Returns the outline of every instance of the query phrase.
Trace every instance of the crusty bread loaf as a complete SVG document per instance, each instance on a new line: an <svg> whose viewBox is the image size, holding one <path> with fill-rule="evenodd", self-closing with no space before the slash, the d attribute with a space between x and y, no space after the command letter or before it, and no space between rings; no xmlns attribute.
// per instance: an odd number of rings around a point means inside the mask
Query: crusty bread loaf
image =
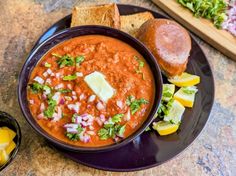
<svg viewBox="0 0 236 176"><path fill-rule="evenodd" d="M185 71L188 62L188 58L190 54L191 46L191 39L187 31L177 23L171 20L163 19L151 19L144 23L140 28L138 32L138 39L144 43L150 50L157 60L159 65L166 76L171 77L178 75Z"/></svg>
<svg viewBox="0 0 236 176"><path fill-rule="evenodd" d="M136 37L138 30L143 23L150 19L154 19L152 13L148 12L140 12L142 13L137 13L129 15L124 15L120 17L121 21L121 30L127 33L128 33L133 36Z"/></svg>
<svg viewBox="0 0 236 176"><path fill-rule="evenodd" d="M110 27L120 29L120 18L119 11L115 3L111 4L101 5L94 6L78 7L74 7L72 11L72 16L71 27L83 25L101 25Z"/></svg>

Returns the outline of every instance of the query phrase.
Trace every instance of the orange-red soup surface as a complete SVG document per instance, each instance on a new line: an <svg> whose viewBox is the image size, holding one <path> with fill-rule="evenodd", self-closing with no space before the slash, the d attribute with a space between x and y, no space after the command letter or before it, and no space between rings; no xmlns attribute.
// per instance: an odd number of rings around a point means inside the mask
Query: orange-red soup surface
<svg viewBox="0 0 236 176"><path fill-rule="evenodd" d="M64 142L78 146L95 147L108 145L118 141L132 134L140 127L147 117L149 113L153 103L155 87L152 73L149 66L140 54L133 48L120 40L109 37L98 35L87 35L68 40L57 45L46 53L35 67L31 74L28 86L27 94L30 110L33 116L41 127L52 136ZM99 97L84 80L86 76L95 72L98 72L104 75L105 80L114 90L114 94L107 102L103 102Z"/></svg>

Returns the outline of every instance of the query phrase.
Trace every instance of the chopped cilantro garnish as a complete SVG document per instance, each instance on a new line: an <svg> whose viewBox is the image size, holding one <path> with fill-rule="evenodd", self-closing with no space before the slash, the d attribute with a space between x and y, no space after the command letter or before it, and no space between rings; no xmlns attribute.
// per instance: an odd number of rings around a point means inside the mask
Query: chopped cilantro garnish
<svg viewBox="0 0 236 176"><path fill-rule="evenodd" d="M58 54L54 53L52 53L52 56L54 56L58 58L62 58L62 56Z"/></svg>
<svg viewBox="0 0 236 176"><path fill-rule="evenodd" d="M34 82L36 83L29 84L29 86L33 93L38 93L44 91L49 92L50 94L51 89L48 85L44 85Z"/></svg>
<svg viewBox="0 0 236 176"><path fill-rule="evenodd" d="M142 74L142 79L144 80L145 79L144 74L141 70L141 68L143 68L145 63L136 56L134 56L134 59L138 62L139 66L138 67L135 71L137 72L135 73Z"/></svg>
<svg viewBox="0 0 236 176"><path fill-rule="evenodd" d="M146 100L142 98L140 99L136 99L132 96L129 96L126 101L126 103L129 107L130 105L131 113L132 115L136 113L140 108L142 104L146 104L150 103Z"/></svg>
<svg viewBox="0 0 236 176"><path fill-rule="evenodd" d="M72 75L68 75L63 77L64 82L65 81L69 81L77 79L77 78L76 74Z"/></svg>
<svg viewBox="0 0 236 176"><path fill-rule="evenodd" d="M123 115L125 114L117 114L112 117L112 122L116 123L121 122L121 117L125 116Z"/></svg>
<svg viewBox="0 0 236 176"><path fill-rule="evenodd" d="M103 128L101 128L98 132L98 136L99 136L101 140L105 140L109 138L113 138L117 135L121 137L123 136L125 129L125 125L123 125L123 126L117 123L121 122L121 118L125 115L123 114L117 114L115 115L111 118L109 120L106 124L104 124Z"/></svg>
<svg viewBox="0 0 236 176"><path fill-rule="evenodd" d="M69 139L73 141L77 141L80 137L80 133L84 130L83 129L80 124L78 124L78 128L77 129L78 133L73 134L75 133L70 133L66 132L65 134Z"/></svg>
<svg viewBox="0 0 236 176"><path fill-rule="evenodd" d="M51 67L51 63L50 65L47 61L44 65L45 67L50 68Z"/></svg>
<svg viewBox="0 0 236 176"><path fill-rule="evenodd" d="M60 68L62 68L66 66L73 66L75 61L74 62L74 58L68 55L67 54L63 56L59 56L59 55L53 53L52 55L59 58L57 61L57 65L58 64Z"/></svg>
<svg viewBox="0 0 236 176"><path fill-rule="evenodd" d="M51 97L49 98L48 99L48 106L46 110L44 110L44 115L49 118L53 118L52 117L55 111L56 105L57 104L55 100L54 101Z"/></svg>
<svg viewBox="0 0 236 176"><path fill-rule="evenodd" d="M78 64L78 65L82 63L84 60L84 56L77 56L75 59L76 64Z"/></svg>
<svg viewBox="0 0 236 176"><path fill-rule="evenodd" d="M69 93L73 91L70 89L59 89L58 92L65 93Z"/></svg>
<svg viewBox="0 0 236 176"><path fill-rule="evenodd" d="M148 126L145 130L145 132L150 131L152 129Z"/></svg>
<svg viewBox="0 0 236 176"><path fill-rule="evenodd" d="M44 85L34 82L36 83L29 84L29 86L33 93L39 93L41 90L42 92L43 86Z"/></svg>

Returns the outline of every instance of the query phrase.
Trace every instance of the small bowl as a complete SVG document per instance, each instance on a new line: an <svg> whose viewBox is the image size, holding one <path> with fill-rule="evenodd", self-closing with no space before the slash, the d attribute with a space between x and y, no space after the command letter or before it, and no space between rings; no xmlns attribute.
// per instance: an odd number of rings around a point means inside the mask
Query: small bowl
<svg viewBox="0 0 236 176"><path fill-rule="evenodd" d="M20 146L21 142L21 132L20 127L17 121L10 115L4 112L0 111L0 127L6 126L7 127L11 129L15 132L16 132L16 135L13 141L16 143L16 147L15 148L11 153L9 157L9 159L4 165L0 166L0 171L1 171L9 165L14 159L15 158Z"/></svg>
<svg viewBox="0 0 236 176"><path fill-rule="evenodd" d="M47 39L39 45L34 48L29 55L23 67L19 77L18 94L18 100L22 111L25 117L28 122L39 134L43 136L52 143L58 147L71 151L82 152L100 152L112 150L116 149L123 146L127 144L142 133L150 124L153 120L154 116L157 111L161 99L162 91L162 79L161 72L155 58L147 48L139 41L133 37L119 30L107 27L94 25L87 25L89 26L84 26L69 28L63 30L55 34ZM155 80L155 89L156 87L154 98L153 106L147 118L140 128L135 132L128 137L121 141L117 143L111 145L99 147L80 147L65 143L61 141L50 135L41 128L36 121L32 116L29 109L27 99L27 85L31 72L43 55L52 48L56 45L66 40L85 35L102 35L107 36L118 39L126 43L134 48L144 57L146 61L149 65Z"/></svg>

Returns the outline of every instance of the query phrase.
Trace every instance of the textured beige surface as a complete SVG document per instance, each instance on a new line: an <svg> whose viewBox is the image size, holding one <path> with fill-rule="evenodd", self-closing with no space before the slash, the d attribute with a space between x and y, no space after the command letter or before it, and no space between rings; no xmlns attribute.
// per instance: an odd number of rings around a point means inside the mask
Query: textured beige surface
<svg viewBox="0 0 236 176"><path fill-rule="evenodd" d="M154 4L147 0L113 0L89 1L57 0L10 0L6 1L0 0L0 82L0 110L5 111L13 115L20 123L23 136L21 148L14 162L0 174L0 176L30 175L31 176L61 175L65 176L76 175L95 176L99 175L103 176L105 175L109 176L126 175L131 176L135 175L158 176L172 175L176 176L195 175L199 176L202 175L213 176L217 175L224 176L235 176L236 174L236 85L236 63L230 60L208 45L198 39L197 40L208 57L214 73L216 89L216 96L215 101L209 122L197 140L185 151L181 155L159 167L137 172L123 173L115 173L96 170L76 163L62 156L48 146L42 137L36 134L23 117L19 108L16 97L17 77L27 54L37 39L48 27L61 18L70 13L71 9L74 5L114 2L135 4L155 10L159 11Z"/></svg>

